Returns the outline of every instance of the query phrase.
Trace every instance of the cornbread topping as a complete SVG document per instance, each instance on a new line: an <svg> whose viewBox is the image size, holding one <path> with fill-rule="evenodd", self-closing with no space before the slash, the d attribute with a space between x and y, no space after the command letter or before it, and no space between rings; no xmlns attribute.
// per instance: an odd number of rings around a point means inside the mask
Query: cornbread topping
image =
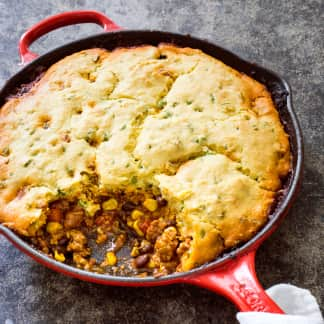
<svg viewBox="0 0 324 324"><path fill-rule="evenodd" d="M133 236L130 257L133 267L157 275L189 270L214 259L223 252L251 238L266 222L277 193L290 169L290 153L289 142L269 93L263 85L199 50L160 43L159 47L147 46L117 49L111 52L103 49L90 49L68 56L52 66L27 94L9 100L0 110L0 221L28 239L41 250L59 261L73 264L84 269L100 272L107 272L118 267L118 252L129 238ZM92 257L88 241L95 234L96 244L102 244L112 237L114 242L101 261Z"/></svg>

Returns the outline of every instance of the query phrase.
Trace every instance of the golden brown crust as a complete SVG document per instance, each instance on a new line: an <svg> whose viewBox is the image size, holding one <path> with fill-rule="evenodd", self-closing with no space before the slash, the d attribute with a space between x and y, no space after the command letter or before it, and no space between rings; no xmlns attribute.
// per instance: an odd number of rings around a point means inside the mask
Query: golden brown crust
<svg viewBox="0 0 324 324"><path fill-rule="evenodd" d="M133 190L150 186L162 191L178 214L178 229L182 236L192 238L190 253L182 257L182 269L186 270L210 260L227 248L250 238L265 222L276 191L281 188L281 179L286 176L290 168L290 154L288 136L284 130L270 95L265 86L196 49L175 47L169 44L161 44L157 47L149 46L116 49L111 52L101 49L92 49L79 52L67 57L53 65L26 95L9 100L0 110L0 222L25 235L32 235L46 220L44 214L49 203L57 199L62 191L76 198L89 183L85 174L94 174L98 177L97 192L110 192L116 190ZM186 169L200 177L188 180ZM222 192L226 199L218 201ZM199 209L204 204L209 211ZM220 218L222 211L227 215Z"/></svg>

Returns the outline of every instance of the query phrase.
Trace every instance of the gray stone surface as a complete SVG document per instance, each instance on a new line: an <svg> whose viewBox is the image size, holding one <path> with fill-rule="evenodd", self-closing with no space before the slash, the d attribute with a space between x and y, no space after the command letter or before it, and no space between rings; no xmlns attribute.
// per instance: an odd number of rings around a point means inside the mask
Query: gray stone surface
<svg viewBox="0 0 324 324"><path fill-rule="evenodd" d="M323 184L324 158L324 119L323 40L324 30L323 19L324 1L212 1L156 0L118 1L70 0L42 1L0 0L0 80L1 84L18 70L17 42L22 33L30 26L48 15L74 9L96 9L105 13L120 25L130 29L158 29L192 34L209 40L229 48L245 58L259 63L282 74L290 81L294 94L295 108L303 129L305 142L305 175L301 192L298 199L280 228L260 249L257 256L257 270L260 280L265 287L278 283L287 282L310 289L322 305L324 301L323 276L323 233L324 188ZM235 323L235 308L223 298L203 289L182 285L151 288L125 288L100 286L65 277L39 265L18 251L0 236L0 324L9 318L15 323L229 323ZM99 27L88 25L68 27L41 38L32 48L39 53L43 53L56 46L100 31Z"/></svg>

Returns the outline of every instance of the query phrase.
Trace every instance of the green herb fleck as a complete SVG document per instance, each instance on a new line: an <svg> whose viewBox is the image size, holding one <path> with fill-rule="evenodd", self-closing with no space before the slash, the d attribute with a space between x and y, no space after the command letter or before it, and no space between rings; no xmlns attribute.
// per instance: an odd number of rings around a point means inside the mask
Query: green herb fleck
<svg viewBox="0 0 324 324"><path fill-rule="evenodd" d="M174 102L172 105L172 107L176 107L178 104L178 102Z"/></svg>
<svg viewBox="0 0 324 324"><path fill-rule="evenodd" d="M103 141L108 141L110 138L112 136L106 133L104 133Z"/></svg>
<svg viewBox="0 0 324 324"><path fill-rule="evenodd" d="M204 155L212 155L215 153L207 148L207 150L204 150Z"/></svg>
<svg viewBox="0 0 324 324"><path fill-rule="evenodd" d="M78 205L85 209L87 208L87 202L82 200L78 200Z"/></svg>
<svg viewBox="0 0 324 324"><path fill-rule="evenodd" d="M165 119L166 119L172 116L173 114L171 112L167 111L167 113L166 111L162 118Z"/></svg>
<svg viewBox="0 0 324 324"><path fill-rule="evenodd" d="M66 194L64 191L59 188L57 190L57 195L60 197L64 197Z"/></svg>
<svg viewBox="0 0 324 324"><path fill-rule="evenodd" d="M162 99L158 101L157 105L159 109L163 109L167 103L168 102L164 99Z"/></svg>
<svg viewBox="0 0 324 324"><path fill-rule="evenodd" d="M215 102L215 98L213 94L210 94L210 99L213 104Z"/></svg>
<svg viewBox="0 0 324 324"><path fill-rule="evenodd" d="M191 100L186 100L186 103L187 105L191 105L193 101Z"/></svg>
<svg viewBox="0 0 324 324"><path fill-rule="evenodd" d="M87 133L87 134L84 138L86 142L87 142L91 145L95 142L96 130L92 128L90 128Z"/></svg>
<svg viewBox="0 0 324 324"><path fill-rule="evenodd" d="M131 184L136 184L137 182L137 176L132 176L131 180Z"/></svg>
<svg viewBox="0 0 324 324"><path fill-rule="evenodd" d="M185 206L183 199L180 203L180 211L184 211L183 210Z"/></svg>
<svg viewBox="0 0 324 324"><path fill-rule="evenodd" d="M26 167L27 167L32 163L32 159L28 160L27 162L25 162L23 166Z"/></svg>
<svg viewBox="0 0 324 324"><path fill-rule="evenodd" d="M203 137L197 138L196 137L195 141L197 144L201 144L206 142L207 141L207 137L205 136L201 136Z"/></svg>
<svg viewBox="0 0 324 324"><path fill-rule="evenodd" d="M200 237L203 238L205 237L206 233L204 229L201 229L200 233Z"/></svg>
<svg viewBox="0 0 324 324"><path fill-rule="evenodd" d="M127 125L125 123L120 129L121 131L126 129Z"/></svg>
<svg viewBox="0 0 324 324"><path fill-rule="evenodd" d="M197 112L202 112L203 110L203 108L201 107L194 107L193 110Z"/></svg>

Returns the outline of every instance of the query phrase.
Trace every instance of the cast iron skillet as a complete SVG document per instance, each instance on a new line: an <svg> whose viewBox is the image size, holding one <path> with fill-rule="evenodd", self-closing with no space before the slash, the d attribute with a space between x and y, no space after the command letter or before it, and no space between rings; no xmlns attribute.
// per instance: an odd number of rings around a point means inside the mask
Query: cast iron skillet
<svg viewBox="0 0 324 324"><path fill-rule="evenodd" d="M9 239L15 246L38 262L54 270L76 278L101 284L123 286L154 286L178 283L188 283L207 288L226 297L236 304L241 311L257 311L279 313L284 313L266 294L256 278L255 269L255 254L258 247L278 226L287 213L294 199L301 180L303 157L302 137L299 125L292 107L291 91L287 82L276 74L253 63L245 61L229 51L207 41L184 35L159 31L145 30L123 30L103 14L93 11L76 11L59 14L48 18L35 25L22 36L19 45L20 54L23 64L30 63L25 66L6 83L0 94L0 108L5 102L7 97L14 93L25 84L32 82L43 71L62 58L77 51L94 47L99 47L111 50L121 46L134 46L142 44L157 45L161 42L173 43L181 47L186 46L199 49L238 70L265 84L271 93L279 111L281 120L290 138L292 157L292 169L288 177L282 194L270 215L268 223L251 239L246 243L209 263L184 273L175 273L159 278L148 277L144 278L132 277L123 277L92 273L55 261L29 245L10 229L0 225L0 233ZM55 49L44 55L39 56L27 49L31 43L39 37L52 30L63 26L86 22L91 22L101 25L107 33L103 33L76 41Z"/></svg>

